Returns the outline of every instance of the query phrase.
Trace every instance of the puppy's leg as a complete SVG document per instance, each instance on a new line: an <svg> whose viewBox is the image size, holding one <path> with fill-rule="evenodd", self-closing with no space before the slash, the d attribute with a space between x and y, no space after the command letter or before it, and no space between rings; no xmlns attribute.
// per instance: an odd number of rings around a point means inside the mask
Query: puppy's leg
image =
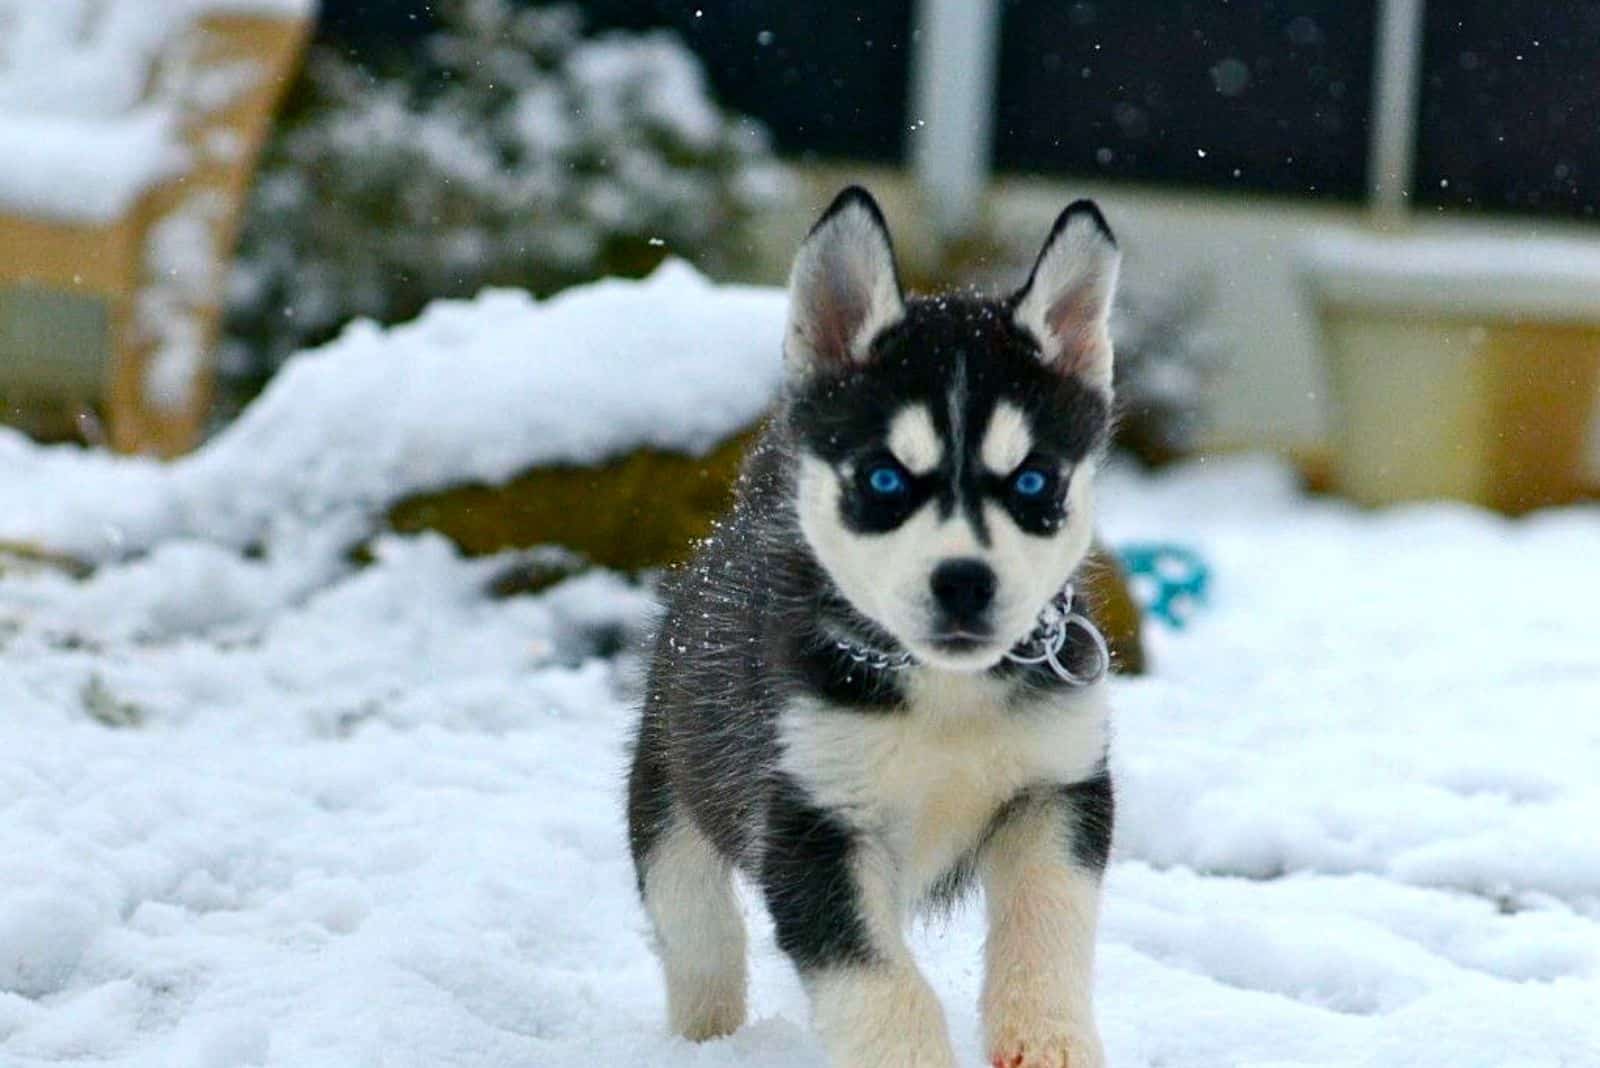
<svg viewBox="0 0 1600 1068"><path fill-rule="evenodd" d="M644 902L653 926L665 975L670 1023L674 1032L695 1042L731 1034L743 1024L746 1014L746 933L732 881L731 866L717 854L708 839L686 818L678 817L660 840L647 863L644 879Z"/></svg>
<svg viewBox="0 0 1600 1068"><path fill-rule="evenodd" d="M746 1012L746 932L733 885L731 867L675 801L648 745L651 739L648 726L641 734L630 783L629 816L631 841L639 884L665 976L670 1026L674 1032L696 1042L733 1033L744 1023Z"/></svg>
<svg viewBox="0 0 1600 1068"><path fill-rule="evenodd" d="M811 995L814 1025L835 1068L953 1068L955 1063L939 1001L913 962L902 931L902 907L893 870L885 855L828 814L791 798L775 804L768 826L768 842L762 870L763 889L775 922L778 943L797 965Z"/></svg>
<svg viewBox="0 0 1600 1068"><path fill-rule="evenodd" d="M1110 841L1112 797L1109 775L1101 775L1031 800L1002 826L985 851L982 868L989 924L982 1012L991 1064L997 1068L1100 1068L1104 1061L1093 1012L1091 985L1100 886Z"/></svg>

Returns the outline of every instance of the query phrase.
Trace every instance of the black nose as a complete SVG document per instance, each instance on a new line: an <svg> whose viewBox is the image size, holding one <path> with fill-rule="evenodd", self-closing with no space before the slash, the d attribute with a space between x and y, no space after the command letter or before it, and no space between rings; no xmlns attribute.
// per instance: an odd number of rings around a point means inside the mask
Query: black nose
<svg viewBox="0 0 1600 1068"><path fill-rule="evenodd" d="M976 559L953 559L942 562L932 572L930 583L935 601L944 614L953 621L960 623L974 622L980 619L993 600L997 585L995 573L986 563Z"/></svg>

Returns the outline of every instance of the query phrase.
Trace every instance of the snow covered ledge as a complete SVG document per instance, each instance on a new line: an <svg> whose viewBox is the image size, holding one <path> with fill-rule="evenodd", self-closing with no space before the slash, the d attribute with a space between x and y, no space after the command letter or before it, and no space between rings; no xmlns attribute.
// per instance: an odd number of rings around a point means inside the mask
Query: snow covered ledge
<svg viewBox="0 0 1600 1068"><path fill-rule="evenodd" d="M1315 236L1301 252L1301 275L1316 303L1336 406L1336 478L1340 491L1367 505L1440 497L1461 499L1515 513L1580 499L1595 489L1585 456L1600 387L1600 241L1444 234L1398 236L1356 231L1329 231Z"/></svg>

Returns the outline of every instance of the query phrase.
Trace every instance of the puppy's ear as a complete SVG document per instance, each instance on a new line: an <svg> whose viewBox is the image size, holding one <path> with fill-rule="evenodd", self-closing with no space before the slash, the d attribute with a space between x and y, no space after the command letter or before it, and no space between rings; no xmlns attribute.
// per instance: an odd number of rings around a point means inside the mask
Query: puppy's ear
<svg viewBox="0 0 1600 1068"><path fill-rule="evenodd" d="M1119 271L1120 255L1110 228L1094 202L1080 199L1067 207L1057 219L1024 286L1011 299L1015 322L1034 336L1040 346L1042 361L1060 373L1078 376L1109 393L1111 389L1113 353L1107 325Z"/></svg>
<svg viewBox="0 0 1600 1068"><path fill-rule="evenodd" d="M891 243L880 208L865 190L853 185L839 194L802 243L790 274L788 319L784 343L785 362L792 376L807 377L820 372L840 372L866 360L872 340L884 329L903 318L904 305Z"/></svg>

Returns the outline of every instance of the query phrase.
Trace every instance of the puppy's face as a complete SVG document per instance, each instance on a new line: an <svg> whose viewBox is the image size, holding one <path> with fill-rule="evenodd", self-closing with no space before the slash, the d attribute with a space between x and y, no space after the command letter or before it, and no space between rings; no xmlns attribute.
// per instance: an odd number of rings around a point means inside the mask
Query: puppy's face
<svg viewBox="0 0 1600 1068"><path fill-rule="evenodd" d="M1093 206L1076 204L1061 215L1026 286L1004 301L948 297L906 301L900 296L889 241L876 207L864 191L844 192L802 246L791 282L791 306L786 348L791 380L793 425L801 445L798 508L801 528L814 554L847 599L926 663L955 670L984 671L1027 634L1044 604L1063 585L1086 553L1092 532L1091 476L1109 430L1111 351L1104 327L1117 267L1115 245Z"/></svg>

